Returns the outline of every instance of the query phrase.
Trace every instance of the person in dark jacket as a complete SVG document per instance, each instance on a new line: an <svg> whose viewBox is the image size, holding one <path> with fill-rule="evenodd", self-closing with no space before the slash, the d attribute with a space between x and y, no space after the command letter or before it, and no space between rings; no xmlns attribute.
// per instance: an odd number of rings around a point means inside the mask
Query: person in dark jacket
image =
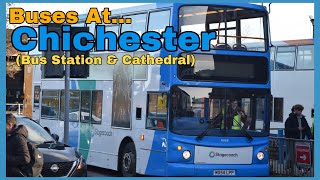
<svg viewBox="0 0 320 180"><path fill-rule="evenodd" d="M7 134L6 143L6 171L7 177L20 177L25 176L25 173L21 171L21 167L28 165L30 162L30 157L29 150L27 144L28 131L27 130L25 126L21 125L17 126L15 116L11 114L6 114L6 136Z"/></svg>
<svg viewBox="0 0 320 180"><path fill-rule="evenodd" d="M302 112L304 108L302 105L298 104L294 106L292 110L292 114L291 112L285 123L285 136L286 138L303 139L307 136L308 139L311 139L311 133L310 126L309 126L305 117L302 113Z"/></svg>

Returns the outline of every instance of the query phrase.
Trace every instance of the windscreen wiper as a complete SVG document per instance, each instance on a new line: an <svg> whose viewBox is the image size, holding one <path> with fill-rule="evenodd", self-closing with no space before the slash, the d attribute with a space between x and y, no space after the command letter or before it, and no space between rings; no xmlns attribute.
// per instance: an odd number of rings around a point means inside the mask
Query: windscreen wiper
<svg viewBox="0 0 320 180"><path fill-rule="evenodd" d="M218 121L220 119L218 118L213 118L213 120L210 120L210 121L205 130L200 134L196 137L196 140L199 141L207 134L208 130L214 127L214 123Z"/></svg>
<svg viewBox="0 0 320 180"><path fill-rule="evenodd" d="M242 127L240 123L239 125L239 122L237 120L233 119L234 123L235 121L237 125L240 126L241 130L241 132L243 132L245 136L246 136L250 143L253 139L253 138L248 132L244 127L243 129L243 125Z"/></svg>
<svg viewBox="0 0 320 180"><path fill-rule="evenodd" d="M61 143L58 143L54 142L56 143L51 143L49 147L47 148L51 149L64 150L65 149L65 145Z"/></svg>

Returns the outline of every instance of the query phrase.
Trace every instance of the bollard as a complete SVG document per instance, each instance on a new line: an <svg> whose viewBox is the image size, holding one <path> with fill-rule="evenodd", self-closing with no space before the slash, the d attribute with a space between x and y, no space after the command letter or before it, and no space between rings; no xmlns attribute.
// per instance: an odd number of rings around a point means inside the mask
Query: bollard
<svg viewBox="0 0 320 180"><path fill-rule="evenodd" d="M21 111L20 108L21 108L20 105L22 104L18 104L18 115L21 115Z"/></svg>

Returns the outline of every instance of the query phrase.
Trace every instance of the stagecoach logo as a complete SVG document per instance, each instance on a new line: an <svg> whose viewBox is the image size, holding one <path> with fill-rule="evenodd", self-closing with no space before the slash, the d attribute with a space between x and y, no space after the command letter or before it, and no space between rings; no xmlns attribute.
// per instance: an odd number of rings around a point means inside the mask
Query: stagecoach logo
<svg viewBox="0 0 320 180"><path fill-rule="evenodd" d="M209 153L209 157L212 158L219 156L222 157L238 157L238 154L236 153L230 154L220 153L212 151Z"/></svg>
<svg viewBox="0 0 320 180"><path fill-rule="evenodd" d="M56 173L57 171L58 173L59 168L57 164L53 164L50 168L52 172Z"/></svg>
<svg viewBox="0 0 320 180"><path fill-rule="evenodd" d="M100 130L94 127L93 128L92 137L94 137L96 135L100 137L103 136L112 136L112 131L108 131Z"/></svg>

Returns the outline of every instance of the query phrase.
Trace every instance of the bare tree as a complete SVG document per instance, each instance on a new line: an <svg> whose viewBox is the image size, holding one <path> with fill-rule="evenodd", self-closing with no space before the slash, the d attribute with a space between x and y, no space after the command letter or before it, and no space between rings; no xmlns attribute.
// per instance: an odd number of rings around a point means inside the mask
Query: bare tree
<svg viewBox="0 0 320 180"><path fill-rule="evenodd" d="M12 3L6 3L6 42L6 57L7 55L6 62L6 75L11 78L14 79L16 74L20 72L22 70L21 67L19 67L13 59L14 56L11 55L16 55L18 52L12 45L11 39L12 31L16 26L12 24L10 24L9 19L9 8L14 6L14 4Z"/></svg>
<svg viewBox="0 0 320 180"><path fill-rule="evenodd" d="M6 72L7 76L13 79L15 79L15 75L22 70L21 67L17 66L16 62L14 61L8 61L7 59L6 64Z"/></svg>
<svg viewBox="0 0 320 180"><path fill-rule="evenodd" d="M14 3L6 3L6 28L8 29L12 29L16 27L15 25L11 24L10 25L9 18L9 8L14 6Z"/></svg>

